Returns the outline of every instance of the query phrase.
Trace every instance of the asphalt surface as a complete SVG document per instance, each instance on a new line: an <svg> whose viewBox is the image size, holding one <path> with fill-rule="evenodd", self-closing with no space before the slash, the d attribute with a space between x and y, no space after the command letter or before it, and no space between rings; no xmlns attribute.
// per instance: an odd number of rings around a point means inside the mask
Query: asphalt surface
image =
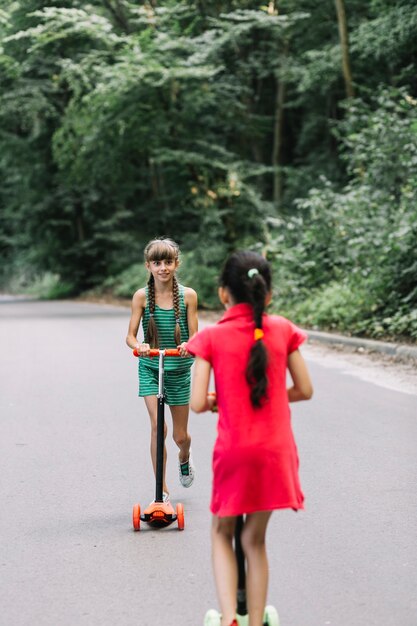
<svg viewBox="0 0 417 626"><path fill-rule="evenodd" d="M129 313L125 308L70 302L9 302L5 298L0 304L0 541L0 626L163 626L201 626L206 609L217 606L210 565L209 512L211 451L215 435L215 418L210 414L191 416L190 425L198 479L188 491L179 486L172 439L168 444L168 477L172 500L184 502L186 530L180 533L174 525L159 532L146 528L135 534L130 523L133 503L145 506L155 495L149 455L149 424L143 401L137 398L136 362L124 343ZM390 389L383 381L369 382L310 353L305 349L315 387L314 400L293 406L293 422L299 449L301 479L306 498L305 512L280 511L273 514L268 535L270 574L269 602L278 607L282 626L416 626L417 622L417 454L417 395Z"/></svg>

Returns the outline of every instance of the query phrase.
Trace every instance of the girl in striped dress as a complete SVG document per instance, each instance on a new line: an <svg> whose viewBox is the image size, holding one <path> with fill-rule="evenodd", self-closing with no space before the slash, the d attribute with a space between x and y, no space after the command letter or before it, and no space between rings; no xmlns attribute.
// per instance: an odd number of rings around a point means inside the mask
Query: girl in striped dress
<svg viewBox="0 0 417 626"><path fill-rule="evenodd" d="M184 487L190 487L194 480L195 474L191 452L191 438L188 432L188 422L192 358L186 350L186 342L198 331L197 304L197 294L193 289L179 285L176 276L176 271L179 265L179 246L172 240L165 237L148 242L144 252L145 264L150 274L147 286L136 291L132 300L132 311L126 343L132 349L136 348L140 356L148 356L151 348L178 348L182 357L165 357L165 374L164 378L166 401L170 408L173 424L173 438L179 449L178 462L179 480ZM157 396L158 390L158 358L139 358L139 396L144 397L151 423L151 456L154 472L156 471ZM166 450L165 456L163 486L164 500L169 500L169 491L165 480ZM144 343L138 343L137 336L141 320L143 325Z"/></svg>

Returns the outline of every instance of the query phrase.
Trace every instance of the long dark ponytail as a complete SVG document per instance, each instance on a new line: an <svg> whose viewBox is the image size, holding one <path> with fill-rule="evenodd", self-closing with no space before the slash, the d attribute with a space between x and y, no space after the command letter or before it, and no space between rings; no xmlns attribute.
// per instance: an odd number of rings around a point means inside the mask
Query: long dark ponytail
<svg viewBox="0 0 417 626"><path fill-rule="evenodd" d="M262 328L266 297L271 288L271 272L269 263L260 255L249 251L240 251L234 253L227 259L220 280L221 287L228 288L233 298L236 303L246 302L252 305L255 325L255 333L246 370L246 379L250 388L250 397L252 405L256 408L260 407L267 394L268 379L266 374L268 355L263 339L263 332Z"/></svg>

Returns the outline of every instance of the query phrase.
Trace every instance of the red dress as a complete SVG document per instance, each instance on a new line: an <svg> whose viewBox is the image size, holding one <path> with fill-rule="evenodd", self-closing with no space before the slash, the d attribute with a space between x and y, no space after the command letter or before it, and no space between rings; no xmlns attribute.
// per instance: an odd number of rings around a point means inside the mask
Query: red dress
<svg viewBox="0 0 417 626"><path fill-rule="evenodd" d="M302 509L304 499L298 476L298 454L291 426L291 419L286 387L287 356L301 345L306 338L306 334L291 322L283 317L264 314L263 322L264 338L269 360L267 369L268 385L267 398L261 408L255 409L251 405L249 387L246 381L245 374L255 327L252 306L243 302L230 308L216 325L203 329L188 342L187 350L209 362L213 368L219 410L216 440L213 453L213 479L211 512L221 517L282 508Z"/></svg>

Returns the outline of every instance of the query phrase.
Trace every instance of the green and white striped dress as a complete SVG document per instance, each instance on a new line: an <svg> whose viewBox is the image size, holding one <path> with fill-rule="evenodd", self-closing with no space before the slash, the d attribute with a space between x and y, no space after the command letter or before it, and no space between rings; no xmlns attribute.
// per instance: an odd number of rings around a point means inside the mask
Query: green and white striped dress
<svg viewBox="0 0 417 626"><path fill-rule="evenodd" d="M183 358L177 357L165 357L165 376L166 388L171 391L167 400L169 404L188 404L190 393L190 369L194 361L192 357ZM169 349L177 347L174 336L175 326L175 313L174 308L164 309L155 304L154 318L158 331L159 349ZM157 391L156 381L159 362L158 357L152 358L140 358L138 363L139 383L139 396L156 395ZM187 341L189 337L189 332L187 320L187 310L184 299L184 287L179 284L179 298L180 318L179 323L181 331L181 342ZM142 320L143 332L145 339L150 317L148 302L148 290L146 286L146 304ZM175 388L175 393L171 390Z"/></svg>

